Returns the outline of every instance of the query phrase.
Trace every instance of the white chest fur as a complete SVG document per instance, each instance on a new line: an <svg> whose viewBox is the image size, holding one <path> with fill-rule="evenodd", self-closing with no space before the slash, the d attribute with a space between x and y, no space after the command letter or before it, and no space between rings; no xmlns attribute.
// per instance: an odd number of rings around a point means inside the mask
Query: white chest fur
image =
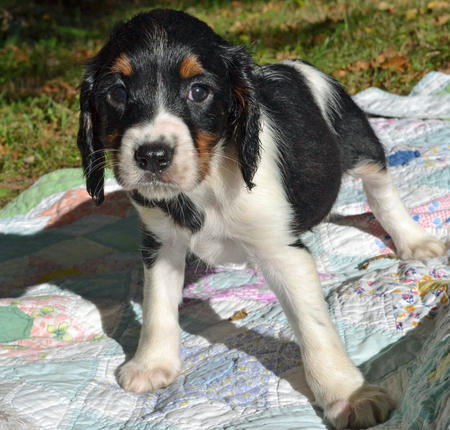
<svg viewBox="0 0 450 430"><path fill-rule="evenodd" d="M259 249L278 248L294 242L297 238L292 235L292 210L288 202L283 188L277 161L277 152L270 128L264 120L261 126L261 158L258 169L253 180L256 185L250 192L245 186L236 161L236 157L231 156L219 148L211 162L210 172L206 179L191 192L186 192L187 196L204 216L202 228L193 234L186 229L177 225L161 209L137 207L146 228L160 238L163 243L172 243L180 241L195 254L211 264L241 263Z"/></svg>

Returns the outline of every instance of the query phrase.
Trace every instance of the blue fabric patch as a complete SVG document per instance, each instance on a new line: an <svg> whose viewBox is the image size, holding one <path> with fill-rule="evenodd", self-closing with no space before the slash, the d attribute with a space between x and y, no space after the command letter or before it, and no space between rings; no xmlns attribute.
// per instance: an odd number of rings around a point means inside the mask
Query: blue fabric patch
<svg viewBox="0 0 450 430"><path fill-rule="evenodd" d="M420 157L420 152L416 150L417 151L404 150L400 150L388 156L388 161L390 166L397 166L406 164L410 161L416 158Z"/></svg>

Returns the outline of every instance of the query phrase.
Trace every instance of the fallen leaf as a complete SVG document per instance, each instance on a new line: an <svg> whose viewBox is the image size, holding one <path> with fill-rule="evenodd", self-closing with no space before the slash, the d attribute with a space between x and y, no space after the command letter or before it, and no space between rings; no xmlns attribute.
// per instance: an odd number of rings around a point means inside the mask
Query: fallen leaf
<svg viewBox="0 0 450 430"><path fill-rule="evenodd" d="M244 318L248 315L245 309L246 308L244 308L239 311L236 311L232 316L227 319L230 321L234 321L239 320Z"/></svg>
<svg viewBox="0 0 450 430"><path fill-rule="evenodd" d="M448 14L443 14L445 15L441 15L437 17L436 16L435 24L439 26L443 26L443 25L447 24L447 23L450 19L450 15Z"/></svg>
<svg viewBox="0 0 450 430"><path fill-rule="evenodd" d="M32 155L25 157L24 160L25 163L30 164L34 163L34 162L36 159L37 158L33 155Z"/></svg>
<svg viewBox="0 0 450 430"><path fill-rule="evenodd" d="M66 82L61 82L61 86L66 90L67 94L67 95L69 99L75 96L77 92L75 88Z"/></svg>
<svg viewBox="0 0 450 430"><path fill-rule="evenodd" d="M66 98L71 99L77 94L76 88L66 82L59 79L53 79L46 82L43 87L43 92L52 96L56 95L60 95L62 94L66 96Z"/></svg>
<svg viewBox="0 0 450 430"><path fill-rule="evenodd" d="M450 74L450 64L447 64L442 67L437 69L437 71L448 74Z"/></svg>
<svg viewBox="0 0 450 430"><path fill-rule="evenodd" d="M236 33L244 31L245 29L244 23L240 21L235 21L233 25L231 26L230 31L234 33Z"/></svg>
<svg viewBox="0 0 450 430"><path fill-rule="evenodd" d="M17 62L29 62L30 60L26 52L22 49L16 47L14 56L14 60Z"/></svg>
<svg viewBox="0 0 450 430"><path fill-rule="evenodd" d="M49 56L46 60L46 65L49 67L54 67L59 65L61 60L55 57Z"/></svg>
<svg viewBox="0 0 450 430"><path fill-rule="evenodd" d="M441 10L450 8L450 3L446 1L432 1L427 4L427 9L430 10Z"/></svg>
<svg viewBox="0 0 450 430"><path fill-rule="evenodd" d="M377 63L379 64L383 63L389 58L393 57L397 55L397 53L395 50L391 49L386 49L377 56Z"/></svg>
<svg viewBox="0 0 450 430"><path fill-rule="evenodd" d="M82 48L75 51L73 55L76 61L78 62L82 62L94 56L96 52L96 50L92 49L86 49Z"/></svg>
<svg viewBox="0 0 450 430"><path fill-rule="evenodd" d="M391 259L396 259L400 258L396 255L392 253L388 253L390 254L377 255L379 256L372 257L366 260L359 264L358 263L357 269L360 270L366 270L371 262L381 259L386 259L384 258Z"/></svg>
<svg viewBox="0 0 450 430"><path fill-rule="evenodd" d="M313 40L314 44L321 44L325 39L325 35L322 33L318 33L320 34L316 34L313 36Z"/></svg>
<svg viewBox="0 0 450 430"><path fill-rule="evenodd" d="M418 13L417 9L407 9L405 13L405 18L408 22L409 21L416 19Z"/></svg>
<svg viewBox="0 0 450 430"><path fill-rule="evenodd" d="M450 280L433 279L433 280L424 281L419 283L418 287L419 293L420 296L423 297L431 291L440 289L446 292L448 292L449 287L450 283Z"/></svg>
<svg viewBox="0 0 450 430"><path fill-rule="evenodd" d="M4 145L1 145L0 143L0 155L4 155L9 154L10 150L10 148Z"/></svg>
<svg viewBox="0 0 450 430"><path fill-rule="evenodd" d="M388 11L391 13L395 12L395 6L387 2L381 1L383 2L378 3L377 8L378 10L383 11Z"/></svg>
<svg viewBox="0 0 450 430"><path fill-rule="evenodd" d="M271 2L266 4L265 4L262 9L262 12L275 11L279 10L283 7L283 3L285 2Z"/></svg>
<svg viewBox="0 0 450 430"><path fill-rule="evenodd" d="M334 76L338 78L343 78L347 75L347 71L341 68L337 69L333 72L333 74Z"/></svg>
<svg viewBox="0 0 450 430"><path fill-rule="evenodd" d="M387 49L383 51L382 54L383 55L387 58L392 57L396 55L397 55L397 51L396 51L393 49Z"/></svg>
<svg viewBox="0 0 450 430"><path fill-rule="evenodd" d="M357 61L355 65L356 67L356 69L363 70L368 70L370 65L368 61Z"/></svg>
<svg viewBox="0 0 450 430"><path fill-rule="evenodd" d="M388 58L379 65L383 69L394 69L395 71L399 71L408 63L408 59L405 57L401 55L395 55L395 56Z"/></svg>

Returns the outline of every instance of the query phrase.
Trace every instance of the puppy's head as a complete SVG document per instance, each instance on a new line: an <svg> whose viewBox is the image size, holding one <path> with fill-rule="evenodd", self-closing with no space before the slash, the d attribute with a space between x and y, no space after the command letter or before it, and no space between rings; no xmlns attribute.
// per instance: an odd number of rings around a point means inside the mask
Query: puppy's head
<svg viewBox="0 0 450 430"><path fill-rule="evenodd" d="M139 15L128 22L117 27L104 47L87 65L81 88L80 103L81 110L78 143L82 156L88 191L98 205L103 201L105 151L111 152L115 175L126 191L137 190L147 198L166 199L184 191L191 191L208 175L210 164L219 146L236 143L243 178L250 189L259 156L259 112L253 84L251 58L243 48L231 46L216 34L204 23L182 12L167 10L154 10L149 13Z"/></svg>

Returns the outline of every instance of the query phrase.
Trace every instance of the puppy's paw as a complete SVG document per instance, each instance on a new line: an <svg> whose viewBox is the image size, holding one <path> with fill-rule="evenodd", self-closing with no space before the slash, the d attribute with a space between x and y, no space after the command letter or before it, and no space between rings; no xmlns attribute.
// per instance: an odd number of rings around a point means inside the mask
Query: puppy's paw
<svg viewBox="0 0 450 430"><path fill-rule="evenodd" d="M423 236L405 243L398 246L398 252L399 256L403 259L423 259L437 257L441 256L445 256L447 252L447 246L442 242L436 238L432 236L428 235L423 235Z"/></svg>
<svg viewBox="0 0 450 430"><path fill-rule="evenodd" d="M390 396L380 387L373 385L365 384L351 395L348 400L337 400L324 408L325 418L337 429L351 428L352 429L364 429L386 421L390 413L394 408L394 403Z"/></svg>
<svg viewBox="0 0 450 430"><path fill-rule="evenodd" d="M169 385L174 381L180 369L180 365L161 360L150 360L147 362L143 362L133 359L123 365L118 372L118 383L127 391L138 393L152 392Z"/></svg>

